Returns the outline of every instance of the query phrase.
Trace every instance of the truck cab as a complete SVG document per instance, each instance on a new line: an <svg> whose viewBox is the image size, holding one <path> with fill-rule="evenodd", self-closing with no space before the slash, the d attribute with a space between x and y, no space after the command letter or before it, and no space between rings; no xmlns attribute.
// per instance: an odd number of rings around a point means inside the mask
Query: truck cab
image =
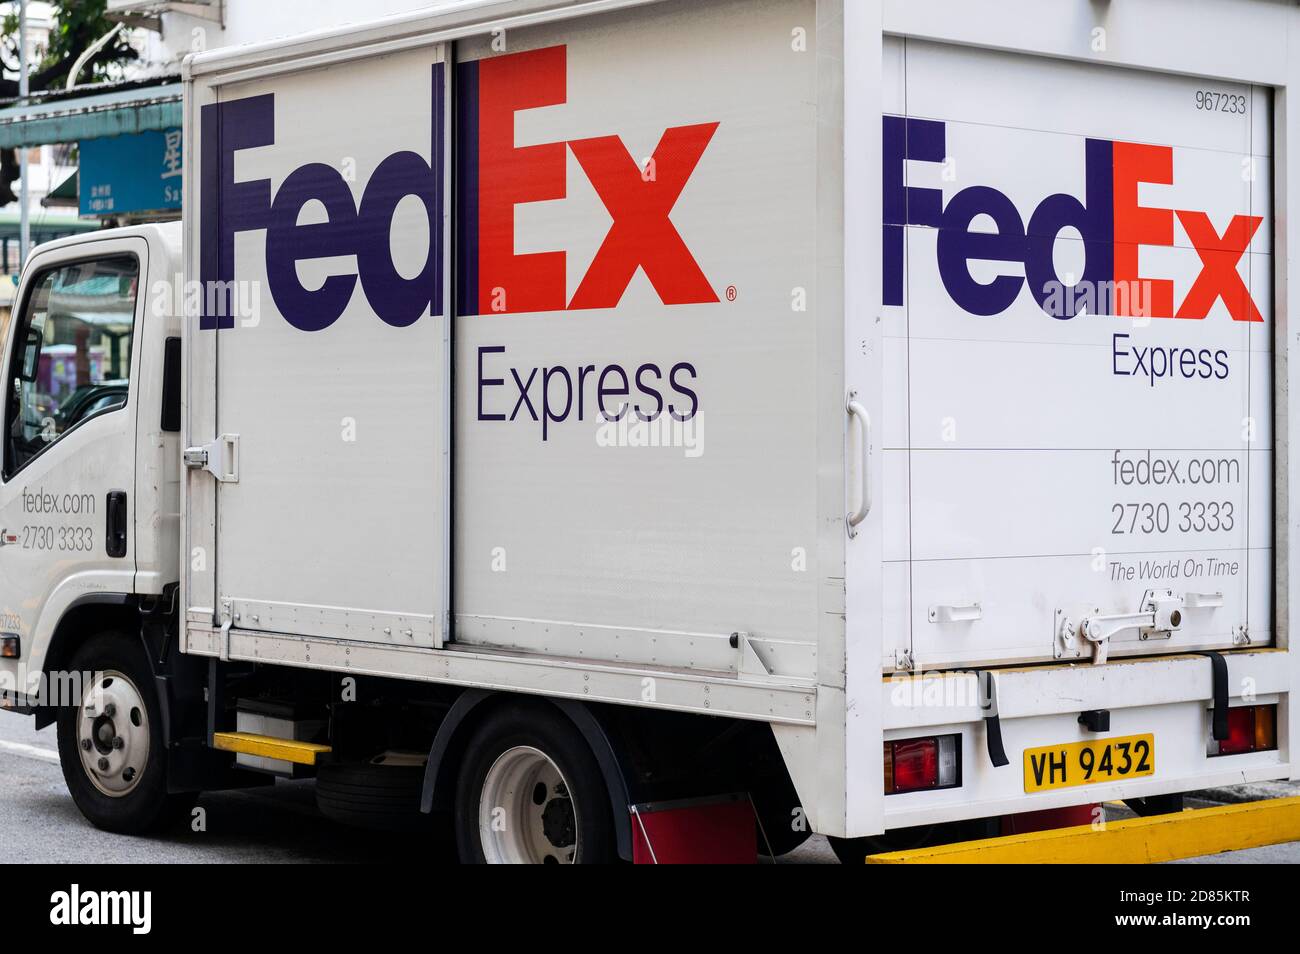
<svg viewBox="0 0 1300 954"><path fill-rule="evenodd" d="M22 274L3 346L3 448L0 454L0 626L4 648L0 668L4 708L35 714L38 728L61 718L60 751L74 793L91 800L90 816L110 825L114 810L130 805L136 825L169 801L163 749L169 741L161 723L157 671L147 660L144 617L166 618L175 601L178 573L180 432L180 331L176 291L181 281L180 224L173 223L113 229L48 243L35 249ZM142 784L156 792L145 806L125 797Z"/></svg>
<svg viewBox="0 0 1300 954"><path fill-rule="evenodd" d="M179 223L115 229L49 243L36 249L23 273L4 345L3 454L0 475L0 626L7 641L2 671L8 704L25 705L38 693L48 654L74 620L89 620L104 609L160 597L176 584L179 496L179 319L172 292L180 275L180 227Z"/></svg>

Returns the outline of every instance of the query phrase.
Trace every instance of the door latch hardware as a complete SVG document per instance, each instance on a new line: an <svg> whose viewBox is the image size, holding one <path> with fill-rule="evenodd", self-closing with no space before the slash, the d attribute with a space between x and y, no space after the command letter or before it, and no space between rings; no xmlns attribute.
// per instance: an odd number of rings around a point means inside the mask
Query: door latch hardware
<svg viewBox="0 0 1300 954"><path fill-rule="evenodd" d="M232 612L232 601L228 599L222 599L221 606L220 627L219 636L220 642L218 659L228 662L230 660L231 632L233 626L234 616Z"/></svg>
<svg viewBox="0 0 1300 954"><path fill-rule="evenodd" d="M1137 630L1137 640L1167 639L1182 626L1185 600L1168 590L1147 590L1143 597L1140 611L1135 613L1105 614L1097 612L1084 616L1076 622L1062 611L1057 610L1056 656L1081 656L1083 646L1091 644L1094 665L1106 663L1109 644L1112 638L1127 630Z"/></svg>
<svg viewBox="0 0 1300 954"><path fill-rule="evenodd" d="M239 482L239 434L224 434L208 444L186 448L183 455L183 462L188 470L207 470L220 482Z"/></svg>

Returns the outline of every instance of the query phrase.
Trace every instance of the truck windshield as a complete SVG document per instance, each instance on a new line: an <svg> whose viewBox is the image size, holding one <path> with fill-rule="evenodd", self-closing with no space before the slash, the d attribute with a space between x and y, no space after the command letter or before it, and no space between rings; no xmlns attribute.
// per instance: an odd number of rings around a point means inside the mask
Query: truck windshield
<svg viewBox="0 0 1300 954"><path fill-rule="evenodd" d="M126 405L132 352L131 344L138 279L138 263L131 255L70 263L37 274L23 312L13 324L14 344L5 421L6 444L5 475L12 474L82 421Z"/></svg>

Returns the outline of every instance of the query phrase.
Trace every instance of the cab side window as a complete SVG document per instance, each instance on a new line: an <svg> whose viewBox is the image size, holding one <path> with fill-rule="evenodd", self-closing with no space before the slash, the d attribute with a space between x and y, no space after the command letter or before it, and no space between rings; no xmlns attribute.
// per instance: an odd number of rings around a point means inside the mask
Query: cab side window
<svg viewBox="0 0 1300 954"><path fill-rule="evenodd" d="M5 411L5 473L7 477L83 422L125 406L128 395L139 265L133 256L116 257L70 263L43 271L35 277L22 314L15 318L13 355Z"/></svg>

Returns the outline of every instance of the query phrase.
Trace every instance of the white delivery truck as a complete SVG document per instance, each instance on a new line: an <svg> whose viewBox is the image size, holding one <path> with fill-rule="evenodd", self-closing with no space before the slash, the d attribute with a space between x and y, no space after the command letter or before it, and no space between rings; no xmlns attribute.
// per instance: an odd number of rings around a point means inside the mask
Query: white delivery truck
<svg viewBox="0 0 1300 954"><path fill-rule="evenodd" d="M647 815L739 795L776 853L819 831L844 854L990 833L989 819L1124 799L1146 813L1170 809L1190 789L1298 775L1300 657L1291 646L1293 490L1289 309L1300 267L1288 250L1300 198L1290 186L1300 10L1251 0L1122 3L821 0L503 0L455 3L361 27L191 56L186 63L184 222L113 230L41 246L24 269L4 354L0 607L6 706L57 723L66 781L80 810L101 828L140 832L193 805L196 792L314 773L323 810L346 821L404 825L449 810L464 860L590 862L655 852Z"/></svg>

